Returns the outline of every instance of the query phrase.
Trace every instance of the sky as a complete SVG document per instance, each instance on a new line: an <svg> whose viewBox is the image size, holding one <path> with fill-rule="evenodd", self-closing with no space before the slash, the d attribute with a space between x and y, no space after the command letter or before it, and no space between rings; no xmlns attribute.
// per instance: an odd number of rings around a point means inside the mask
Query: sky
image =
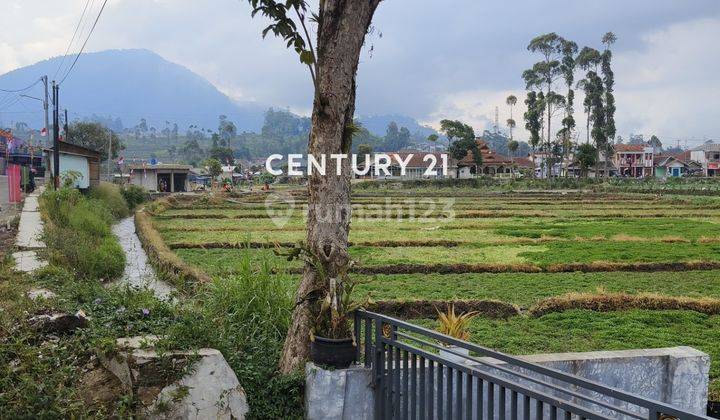
<svg viewBox="0 0 720 420"><path fill-rule="evenodd" d="M361 58L358 76L357 114L364 115L401 114L415 118L422 123L437 127L441 118L460 119L480 131L492 128L497 106L501 126L510 114L504 98L514 93L520 100L513 114L521 127L525 87L520 74L540 58L526 51L527 42L539 33L554 32L583 46L602 48L600 40L605 31L613 31L619 39L614 46L618 134L626 138L632 133L659 136L665 143L694 145L706 140L720 138L720 0L492 0L384 0L379 6ZM247 0L110 0L87 47L87 52L115 48L146 48L205 77L232 98L288 108L300 114L310 114L312 103L312 85L306 68L300 64L294 51L287 50L282 41L259 34L267 22L260 17L252 18ZM0 42L0 74L64 53L85 5L89 1L87 16L97 16L102 0L0 0L0 10L4 16ZM578 125L583 127L585 118L578 105ZM523 128L515 131L518 138L528 138ZM79 33L87 33L90 22L88 18ZM585 130L580 127L577 134L583 139Z"/></svg>

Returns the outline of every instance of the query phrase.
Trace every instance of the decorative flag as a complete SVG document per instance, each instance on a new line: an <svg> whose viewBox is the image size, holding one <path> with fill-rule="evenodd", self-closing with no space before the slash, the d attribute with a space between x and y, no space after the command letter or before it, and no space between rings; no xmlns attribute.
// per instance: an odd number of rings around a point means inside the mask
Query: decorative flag
<svg viewBox="0 0 720 420"><path fill-rule="evenodd" d="M48 134L48 130L46 128L42 128L40 132L40 133L42 137L46 137Z"/></svg>
<svg viewBox="0 0 720 420"><path fill-rule="evenodd" d="M117 162L118 165L123 165L124 163L124 157L122 156L120 156Z"/></svg>

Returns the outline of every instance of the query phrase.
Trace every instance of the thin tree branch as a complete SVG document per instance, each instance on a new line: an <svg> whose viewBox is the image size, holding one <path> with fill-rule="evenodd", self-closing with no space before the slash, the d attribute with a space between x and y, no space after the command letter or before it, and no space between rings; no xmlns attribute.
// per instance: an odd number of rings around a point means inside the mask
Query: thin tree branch
<svg viewBox="0 0 720 420"><path fill-rule="evenodd" d="M308 46L311 53L313 57L313 65L308 64L311 75L315 89L317 89L317 84L315 75L317 71L317 56L314 49L309 33L305 24L304 15L301 15L297 6L295 6L294 9L302 27L306 37Z"/></svg>

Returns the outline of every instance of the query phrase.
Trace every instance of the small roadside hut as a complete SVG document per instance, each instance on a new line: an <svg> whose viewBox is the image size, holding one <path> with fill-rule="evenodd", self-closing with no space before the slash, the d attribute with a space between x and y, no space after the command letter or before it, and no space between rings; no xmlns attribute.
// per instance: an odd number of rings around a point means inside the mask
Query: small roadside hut
<svg viewBox="0 0 720 420"><path fill-rule="evenodd" d="M73 171L78 172L81 176L75 180L75 187L81 189L87 189L99 185L100 181L100 169L101 153L95 150L65 142L59 142L59 155L60 175ZM46 162L51 173L55 173L53 166L54 162L54 148L44 149L47 154Z"/></svg>
<svg viewBox="0 0 720 420"><path fill-rule="evenodd" d="M189 185L189 174L192 167L188 165L170 164L132 164L128 166L130 177L130 183L141 186L151 192L186 192L190 190Z"/></svg>

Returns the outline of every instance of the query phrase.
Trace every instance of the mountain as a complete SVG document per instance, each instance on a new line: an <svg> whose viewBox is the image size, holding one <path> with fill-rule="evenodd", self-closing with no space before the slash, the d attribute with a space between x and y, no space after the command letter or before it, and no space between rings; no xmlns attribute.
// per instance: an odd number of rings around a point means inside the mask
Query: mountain
<svg viewBox="0 0 720 420"><path fill-rule="evenodd" d="M373 134L379 136L384 136L386 132L389 123L394 122L400 127L406 127L414 137L421 138L425 138L431 134L438 134L435 130L429 127L420 125L415 119L407 116L396 114L391 115L361 116L357 118L365 128Z"/></svg>
<svg viewBox="0 0 720 420"><path fill-rule="evenodd" d="M60 107L69 109L69 120L89 118L94 115L108 119L120 118L124 127L133 127L144 117L149 125L162 131L167 121L171 124L176 123L183 130L190 125L216 129L219 115L223 114L236 124L238 131L260 131L266 107L251 102L239 103L232 100L205 79L182 66L168 61L151 51L142 49L126 49L83 54L70 75L60 88ZM12 121L24 121L34 127L40 127L43 123L43 114L39 102L23 98L9 107L15 99L0 91L0 124L8 124ZM43 75L47 75L52 79L63 57L56 57L0 75L0 88L12 89L29 85ZM41 83L27 91L28 95L40 97L43 93ZM64 61L66 69L73 57L69 57Z"/></svg>

